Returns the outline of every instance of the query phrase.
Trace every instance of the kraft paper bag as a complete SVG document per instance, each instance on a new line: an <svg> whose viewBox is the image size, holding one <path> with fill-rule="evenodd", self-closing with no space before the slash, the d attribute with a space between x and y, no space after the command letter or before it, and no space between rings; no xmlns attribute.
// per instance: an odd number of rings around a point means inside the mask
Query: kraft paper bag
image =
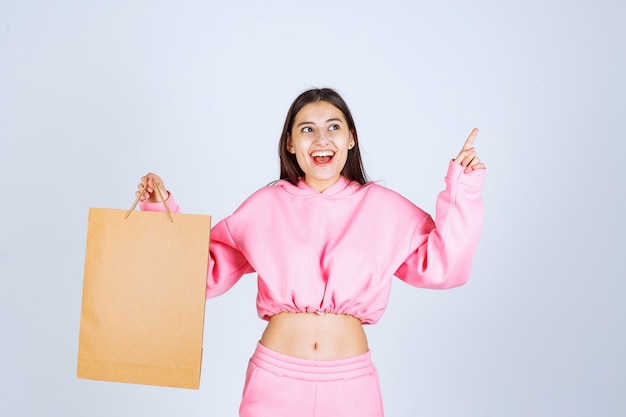
<svg viewBox="0 0 626 417"><path fill-rule="evenodd" d="M78 355L77 377L89 379L194 389L199 389L202 354L208 252L211 216L203 215L134 211L136 203L130 210L92 208L89 212Z"/></svg>

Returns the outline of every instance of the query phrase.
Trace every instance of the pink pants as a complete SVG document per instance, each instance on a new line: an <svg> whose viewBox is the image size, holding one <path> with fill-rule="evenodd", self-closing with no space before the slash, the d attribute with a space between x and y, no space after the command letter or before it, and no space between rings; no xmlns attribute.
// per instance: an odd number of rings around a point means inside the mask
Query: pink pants
<svg viewBox="0 0 626 417"><path fill-rule="evenodd" d="M249 363L239 417L383 417L383 411L378 374L371 361L370 352L351 358L328 361L305 360L283 355L266 348L259 343L256 350Z"/></svg>

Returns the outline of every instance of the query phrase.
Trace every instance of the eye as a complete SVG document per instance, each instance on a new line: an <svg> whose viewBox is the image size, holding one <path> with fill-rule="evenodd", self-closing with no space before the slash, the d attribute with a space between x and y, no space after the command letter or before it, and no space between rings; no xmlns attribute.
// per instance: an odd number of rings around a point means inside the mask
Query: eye
<svg viewBox="0 0 626 417"><path fill-rule="evenodd" d="M338 130L340 129L338 128L340 128L338 124L334 124L329 126L329 130L333 131Z"/></svg>
<svg viewBox="0 0 626 417"><path fill-rule="evenodd" d="M302 130L303 133L310 133L314 130L310 127L306 126L307 127L303 127Z"/></svg>

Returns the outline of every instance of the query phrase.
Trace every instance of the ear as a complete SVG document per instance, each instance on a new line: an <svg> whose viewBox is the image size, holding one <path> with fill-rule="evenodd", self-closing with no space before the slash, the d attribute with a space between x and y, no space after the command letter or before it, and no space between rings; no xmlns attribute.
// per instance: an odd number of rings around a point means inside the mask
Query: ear
<svg viewBox="0 0 626 417"><path fill-rule="evenodd" d="M349 150L353 148L354 148L355 144L356 144L352 132L350 132L350 136L348 144L348 148Z"/></svg>
<svg viewBox="0 0 626 417"><path fill-rule="evenodd" d="M287 134L287 138L286 145L287 151L292 154L295 154L295 150L290 134Z"/></svg>

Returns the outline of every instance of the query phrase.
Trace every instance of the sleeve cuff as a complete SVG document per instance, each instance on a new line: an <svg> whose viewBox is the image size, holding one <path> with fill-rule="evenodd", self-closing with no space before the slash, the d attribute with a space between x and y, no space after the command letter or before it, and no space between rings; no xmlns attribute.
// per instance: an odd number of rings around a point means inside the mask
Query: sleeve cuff
<svg viewBox="0 0 626 417"><path fill-rule="evenodd" d="M450 179L460 184L465 184L478 187L482 186L486 172L486 169L478 169L466 174L464 171L465 167L457 163L453 161L455 160L450 160L448 171L446 175L446 178Z"/></svg>
<svg viewBox="0 0 626 417"><path fill-rule="evenodd" d="M139 204L140 210L144 211L163 212L165 211L164 207L162 202L151 203L147 202L140 202ZM179 213L180 209L172 195L168 191L168 197L166 198L166 202L167 206L172 213Z"/></svg>

